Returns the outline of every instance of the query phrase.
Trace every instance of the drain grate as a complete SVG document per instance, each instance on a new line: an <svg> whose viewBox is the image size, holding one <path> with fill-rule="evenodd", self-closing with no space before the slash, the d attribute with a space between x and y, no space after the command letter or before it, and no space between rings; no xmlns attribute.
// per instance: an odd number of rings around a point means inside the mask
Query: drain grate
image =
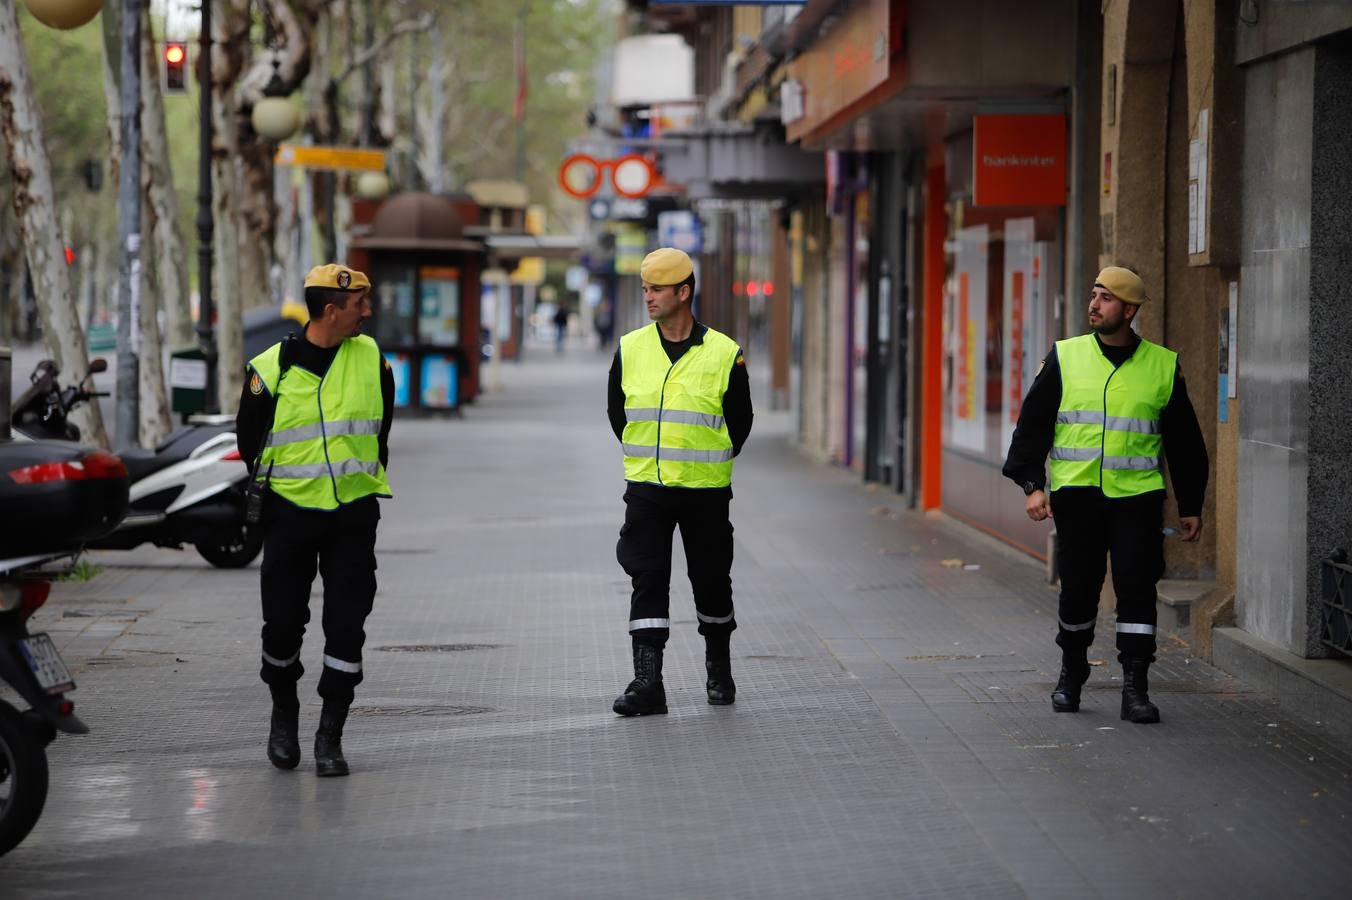
<svg viewBox="0 0 1352 900"><path fill-rule="evenodd" d="M349 715L359 717L377 716L408 717L430 717L465 716L492 712L493 708L474 706L402 706L398 707L362 706L355 706L350 709Z"/></svg>
<svg viewBox="0 0 1352 900"><path fill-rule="evenodd" d="M454 652L502 648L503 645L495 644L462 643L454 644L424 644L402 645L391 645L376 647L375 650L386 652Z"/></svg>

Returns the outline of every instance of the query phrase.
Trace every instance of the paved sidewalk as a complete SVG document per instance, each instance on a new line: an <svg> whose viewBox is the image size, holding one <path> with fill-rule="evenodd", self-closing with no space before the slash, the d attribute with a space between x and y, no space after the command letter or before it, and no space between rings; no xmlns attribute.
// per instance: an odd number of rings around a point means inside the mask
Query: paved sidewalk
<svg viewBox="0 0 1352 900"><path fill-rule="evenodd" d="M7 897L877 897L1345 897L1352 870L1352 736L1288 717L1271 699L1166 645L1153 685L1165 721L1147 728L1118 721L1116 664L1096 667L1080 715L1053 715L1047 697L1055 677L1055 598L1036 565L940 520L904 512L896 495L866 488L851 474L807 463L788 443L789 418L762 412L736 474L736 706L708 707L689 585L677 578L666 676L671 715L625 720L610 713L610 701L629 679L626 579L613 558L622 511L620 458L603 413L606 357L580 349L503 368L507 388L454 419L396 422L391 476L397 498L383 507L378 604L368 624L367 671L344 741L354 776L318 781L306 745L300 770L280 773L264 757L268 694L258 679L257 570L213 571L189 550L95 555L105 571L88 584L62 584L36 619L78 669L77 707L94 732L51 747L52 795L34 835L0 863L0 893ZM314 729L320 648L317 599L305 660L303 731ZM1095 656L1111 663L1111 625L1100 629Z"/></svg>

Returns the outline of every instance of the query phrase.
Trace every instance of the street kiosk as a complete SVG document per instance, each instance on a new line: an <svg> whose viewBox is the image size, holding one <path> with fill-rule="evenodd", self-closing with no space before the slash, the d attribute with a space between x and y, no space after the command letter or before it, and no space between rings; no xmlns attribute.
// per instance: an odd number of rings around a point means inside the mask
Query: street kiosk
<svg viewBox="0 0 1352 900"><path fill-rule="evenodd" d="M349 257L351 266L367 272L372 282L373 319L369 331L381 347L396 377L396 409L414 412L452 411L473 400L480 391L480 277L486 256L482 242L465 237L464 227L477 217L477 208L468 198L461 202L430 193L406 192L360 209L354 203L354 225Z"/></svg>

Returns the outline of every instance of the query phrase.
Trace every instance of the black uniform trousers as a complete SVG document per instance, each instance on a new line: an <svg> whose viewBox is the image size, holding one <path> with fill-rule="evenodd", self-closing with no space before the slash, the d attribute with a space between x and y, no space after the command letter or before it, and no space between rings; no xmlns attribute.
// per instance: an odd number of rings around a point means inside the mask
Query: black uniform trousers
<svg viewBox="0 0 1352 900"><path fill-rule="evenodd" d="M1162 525L1165 492L1157 491L1126 498L1106 498L1098 488L1064 488L1051 493L1051 506L1056 525L1058 570L1060 578L1058 645L1066 651L1083 653L1093 641L1098 605L1107 567L1106 558L1111 555L1113 587L1117 600L1116 644L1120 660L1129 657L1153 660L1156 647L1156 585L1164 570Z"/></svg>
<svg viewBox="0 0 1352 900"><path fill-rule="evenodd" d="M269 494L263 520L264 544L261 578L263 619L261 679L270 685L295 684L305 671L299 659L304 631L310 619L309 603L312 583L317 572L324 578L322 624L325 637L324 664L317 691L324 700L349 706L362 676L361 653L365 638L364 621L372 610L376 587L374 544L380 515L377 497L367 497L333 511L305 510Z"/></svg>
<svg viewBox="0 0 1352 900"><path fill-rule="evenodd" d="M665 645L670 629L669 599L673 530L679 526L700 630L712 646L725 645L736 624L733 611L730 571L733 559L733 527L729 520L730 490L667 488L631 485L625 493L626 512L617 547L617 559L633 582L628 629L636 642L661 648Z"/></svg>

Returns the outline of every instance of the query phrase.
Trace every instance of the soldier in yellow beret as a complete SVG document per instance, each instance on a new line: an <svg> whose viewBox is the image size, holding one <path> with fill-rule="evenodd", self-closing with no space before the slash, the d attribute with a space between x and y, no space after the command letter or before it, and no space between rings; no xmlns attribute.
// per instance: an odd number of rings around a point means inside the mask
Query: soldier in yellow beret
<svg viewBox="0 0 1352 900"><path fill-rule="evenodd" d="M1123 672L1121 718L1135 723L1158 723L1161 715L1148 696L1148 670L1156 649L1156 583L1164 572L1163 531L1166 456L1176 495L1183 540L1195 543L1201 534L1203 501L1208 478L1208 455L1175 352L1138 337L1131 324L1148 297L1143 280L1129 268L1110 265L1097 275L1087 307L1091 333L1057 342L1044 361L1022 405L1003 472L1025 490L1027 516L1037 522L1055 516L1060 590L1057 643L1063 652L1059 679L1051 698L1055 712L1077 712L1090 670L1086 654L1093 638L1099 600L1109 555L1117 604L1116 643ZM1050 489L1047 493L1044 467L1050 454Z"/></svg>
<svg viewBox="0 0 1352 900"><path fill-rule="evenodd" d="M695 280L692 259L679 249L661 248L647 255L640 268L643 296L652 324L623 335L609 374L608 416L623 453L626 513L617 548L617 559L633 582L628 626L632 648L635 677L612 705L617 714L627 716L667 713L667 702L662 676L663 651L670 631L669 595L673 530L680 528L699 624L706 646L706 693L710 705L733 704L736 692L730 666L730 636L735 627L730 572L733 555L733 530L729 518L733 463L752 428L749 382L741 349L733 340L693 318Z"/></svg>
<svg viewBox="0 0 1352 900"><path fill-rule="evenodd" d="M298 682L303 673L300 655L303 632L308 621L311 586L317 573L323 574L325 654L318 689L323 705L314 744L316 775L348 775L349 769L340 741L355 688L361 682L365 619L371 611L376 589L374 544L380 515L377 498L392 496L385 471L394 395L394 378L374 339L360 332L371 314L369 278L362 272L336 263L311 268L303 284L309 319L299 334L293 333L250 360L236 424L240 456L249 462L253 490L262 495L263 562L260 570L263 614L261 679L270 687L273 702L267 756L277 768L294 769L300 762Z"/></svg>

